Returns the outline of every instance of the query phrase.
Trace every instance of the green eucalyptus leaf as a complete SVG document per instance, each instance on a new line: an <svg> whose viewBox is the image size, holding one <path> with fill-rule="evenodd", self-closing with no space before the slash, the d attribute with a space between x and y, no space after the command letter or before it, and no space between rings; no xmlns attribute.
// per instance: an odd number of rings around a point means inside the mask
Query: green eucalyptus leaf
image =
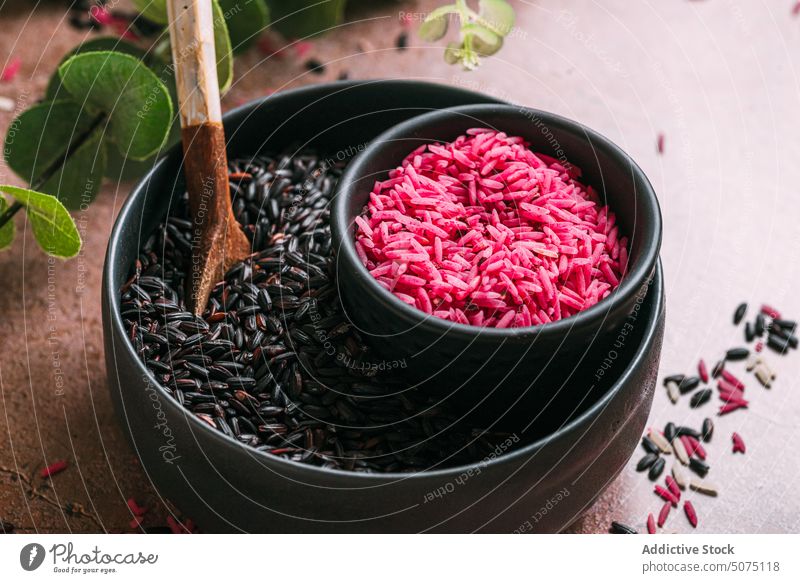
<svg viewBox="0 0 800 583"><path fill-rule="evenodd" d="M172 63L172 57L170 45L168 39L164 39L150 54L147 64L156 76L167 88L174 105L178 103L175 75L175 68Z"/></svg>
<svg viewBox="0 0 800 583"><path fill-rule="evenodd" d="M166 4L166 0L132 0L136 8L144 17L153 22L159 24L166 25L168 21Z"/></svg>
<svg viewBox="0 0 800 583"><path fill-rule="evenodd" d="M10 220L0 227L0 250L3 250L11 245L15 236L15 224L13 220ZM4 214L8 208L8 204L4 196L0 196L0 217Z"/></svg>
<svg viewBox="0 0 800 583"><path fill-rule="evenodd" d="M497 36L495 42L489 43L485 42L482 38L475 36L472 40L472 46L476 53L481 56L490 56L498 52L503 47L503 41L502 37Z"/></svg>
<svg viewBox="0 0 800 583"><path fill-rule="evenodd" d="M492 44L496 42L500 37L489 29L479 24L471 23L462 26L462 33L466 35L469 34L473 35L473 38L478 38L487 43Z"/></svg>
<svg viewBox="0 0 800 583"><path fill-rule="evenodd" d="M44 171L51 167L64 157L71 142L83 136L92 129L95 119L76 103L68 100L57 100L37 104L22 113L11 124L5 139L5 159L9 167L22 178L30 183L36 183Z"/></svg>
<svg viewBox="0 0 800 583"><path fill-rule="evenodd" d="M433 42L438 40L445 36L448 26L448 22L447 17L441 16L433 18L429 15L420 26L418 32L420 37L424 40Z"/></svg>
<svg viewBox="0 0 800 583"><path fill-rule="evenodd" d="M105 176L113 182L118 182L135 180L139 178L152 168L158 156L154 156L145 160L133 160L127 159L115 148L108 148L107 155L107 161L105 171Z"/></svg>
<svg viewBox="0 0 800 583"><path fill-rule="evenodd" d="M145 160L133 160L126 158L115 148L107 148L107 162L105 172L105 176L114 182L129 181L136 180L152 169L158 158L157 154ZM163 149L165 150L180 141L180 125L177 119L173 125L166 143Z"/></svg>
<svg viewBox="0 0 800 583"><path fill-rule="evenodd" d="M31 190L8 185L0 185L0 191L14 198L24 206L34 235L39 245L46 253L58 257L67 258L75 256L80 250L81 244L81 238L76 226L65 207L54 196Z"/></svg>
<svg viewBox="0 0 800 583"><path fill-rule="evenodd" d="M472 47L478 55L487 56L492 55L499 51L503 43L503 38L490 30L478 24L469 24L462 27L463 33L472 35L471 42Z"/></svg>
<svg viewBox="0 0 800 583"><path fill-rule="evenodd" d="M212 0L212 6L215 48L215 53L217 64L217 71L219 87L222 93L226 92L231 86L233 79L233 56L230 37L224 14L217 0Z"/></svg>
<svg viewBox="0 0 800 583"><path fill-rule="evenodd" d="M444 57L447 63L452 65L457 63L461 60L462 54L462 44L455 42L449 42L445 50Z"/></svg>
<svg viewBox="0 0 800 583"><path fill-rule="evenodd" d="M513 7L505 0L479 0L479 16L498 34L505 37L513 28L515 21L515 13Z"/></svg>
<svg viewBox="0 0 800 583"><path fill-rule="evenodd" d="M135 57L111 51L83 53L72 57L59 67L64 87L78 103L82 103L91 111L107 115L107 136L126 157L140 160L148 158L160 150L167 138L171 126L173 113L172 101L167 89L151 70Z"/></svg>
<svg viewBox="0 0 800 583"><path fill-rule="evenodd" d="M348 0L268 0L269 7L273 26L282 34L291 39L299 39L319 34L341 23L344 18L344 10Z"/></svg>
<svg viewBox="0 0 800 583"><path fill-rule="evenodd" d="M437 8L428 13L425 20L431 20L436 19L442 17L446 17L450 14L455 14L461 12L458 6L454 4L449 4Z"/></svg>
<svg viewBox="0 0 800 583"><path fill-rule="evenodd" d="M264 0L219 0L220 7L223 12L234 54L240 54L252 45L269 22L269 10Z"/></svg>
<svg viewBox="0 0 800 583"><path fill-rule="evenodd" d="M75 210L91 203L99 192L107 163L107 149L103 141L103 134L102 127L98 127L89 134L85 141L78 145L56 172L38 188L54 196L68 209Z"/></svg>
<svg viewBox="0 0 800 583"><path fill-rule="evenodd" d="M144 60L147 53L139 47L118 37L107 37L100 37L89 40L75 47L66 54L62 59L59 64L63 63L71 57L77 54L96 51L116 51L127 54ZM62 88L61 83L61 78L58 69L50 77L44 99L51 100L60 97L64 98L69 96Z"/></svg>

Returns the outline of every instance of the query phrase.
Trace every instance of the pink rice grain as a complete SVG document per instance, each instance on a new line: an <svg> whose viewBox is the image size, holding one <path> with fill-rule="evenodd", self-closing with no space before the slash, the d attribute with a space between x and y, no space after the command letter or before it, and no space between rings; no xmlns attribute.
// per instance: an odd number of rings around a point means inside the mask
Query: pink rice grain
<svg viewBox="0 0 800 583"><path fill-rule="evenodd" d="M694 529L696 528L698 523L698 518L695 510L690 500L684 503L684 510L688 520Z"/></svg>
<svg viewBox="0 0 800 583"><path fill-rule="evenodd" d="M66 470L68 466L68 462L65 460L59 460L41 469L39 474L41 478L46 479L56 475Z"/></svg>
<svg viewBox="0 0 800 583"><path fill-rule="evenodd" d="M661 511L659 512L658 521L657 523L659 527L663 527L670 512L671 506L670 502L666 502L662 507Z"/></svg>
<svg viewBox="0 0 800 583"><path fill-rule="evenodd" d="M708 383L709 379L708 369L704 360L700 359L698 363L698 372L701 379L703 383Z"/></svg>
<svg viewBox="0 0 800 583"><path fill-rule="evenodd" d="M732 435L733 450L732 448L733 453L741 452L743 455L746 451L746 446L744 441L741 437L737 432L733 432Z"/></svg>
<svg viewBox="0 0 800 583"><path fill-rule="evenodd" d="M771 318L775 319L779 319L781 316L780 312L774 308L766 304L762 304L760 311Z"/></svg>
<svg viewBox="0 0 800 583"><path fill-rule="evenodd" d="M22 62L20 58L16 56L12 56L0 72L0 81L7 82L13 81L21 68Z"/></svg>
<svg viewBox="0 0 800 583"><path fill-rule="evenodd" d="M484 128L472 128L451 143L423 145L410 154L383 180L375 183L363 213L356 220L356 249L360 259L382 286L421 311L456 322L482 326L517 327L552 322L575 314L608 296L619 284L628 267L628 239L620 234L614 213L600 203L598 193L575 180L581 174L578 168L548 156L531 152L522 139Z"/></svg>
<svg viewBox="0 0 800 583"><path fill-rule="evenodd" d="M114 22L114 18L111 13L108 9L102 6L98 5L94 5L89 8L89 13L91 17L97 24L104 25L110 25Z"/></svg>

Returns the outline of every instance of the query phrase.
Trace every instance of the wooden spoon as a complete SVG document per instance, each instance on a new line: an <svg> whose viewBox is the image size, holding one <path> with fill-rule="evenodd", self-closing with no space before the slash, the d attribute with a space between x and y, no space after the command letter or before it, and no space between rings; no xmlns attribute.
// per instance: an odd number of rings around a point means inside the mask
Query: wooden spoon
<svg viewBox="0 0 800 583"><path fill-rule="evenodd" d="M210 0L167 0L171 44L179 104L184 156L183 160L193 226L192 239L192 258L186 281L186 304L197 317L204 311L212 289L230 267L247 257L251 252L251 245L234 216L230 199L224 129L222 125L214 40L212 5Z"/></svg>

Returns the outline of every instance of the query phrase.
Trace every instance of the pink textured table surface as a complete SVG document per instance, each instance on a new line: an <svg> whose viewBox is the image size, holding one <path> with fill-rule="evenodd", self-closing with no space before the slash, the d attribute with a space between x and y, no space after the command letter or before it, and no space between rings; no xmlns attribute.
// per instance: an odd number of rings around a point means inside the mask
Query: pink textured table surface
<svg viewBox="0 0 800 583"><path fill-rule="evenodd" d="M294 56L266 61L254 50L236 61L237 82L223 102L226 108L273 90L334 79L345 70L354 78L416 78L466 87L574 118L604 133L628 151L648 173L660 197L666 227L662 251L669 303L661 372L692 372L700 356L712 363L725 348L741 343L741 330L730 325L732 310L741 301L774 303L789 316L800 317L798 246L800 242L800 85L796 63L800 48L800 18L792 15L794 0L611 1L542 0L516 3L519 22L501 53L472 74L444 64L440 47L427 46L412 35L407 51L396 51L393 42L402 29L398 12L426 12L437 2L385 3L314 43L311 55L328 65L323 75L310 74ZM22 531L54 532L127 531L131 517L124 501L131 496L152 509L146 523L163 524L166 511L124 440L112 410L105 379L100 312L100 278L106 242L116 214L131 185L107 184L93 206L77 216L86 243L80 257L66 263L50 260L38 251L22 217L17 220L20 235L11 250L0 255L0 519L11 521ZM771 392L750 381L751 408L717 420L717 434L709 449L713 480L722 491L716 500L691 494L700 518L699 532L799 532L800 500L794 493L800 477L800 358L767 355L779 376ZM0 66L13 54L24 62L16 80L0 84L0 96L12 99L18 112L39 97L59 57L81 40L83 34L66 26L55 2L30 15L27 2L0 8ZM570 532L603 532L613 518L643 528L646 515L661 508L647 480L633 470L635 459ZM650 422L659 428L668 420L696 426L715 406L693 411L684 402L674 407L658 389ZM48 461L70 459L71 468L48 484L29 478ZM736 430L747 440L747 455L732 455L729 434ZM665 529L676 532L692 530L684 518L675 514ZM16 113L0 111L0 127L4 132ZM0 161L0 182L17 181ZM664 153L656 152L657 135L664 133Z"/></svg>

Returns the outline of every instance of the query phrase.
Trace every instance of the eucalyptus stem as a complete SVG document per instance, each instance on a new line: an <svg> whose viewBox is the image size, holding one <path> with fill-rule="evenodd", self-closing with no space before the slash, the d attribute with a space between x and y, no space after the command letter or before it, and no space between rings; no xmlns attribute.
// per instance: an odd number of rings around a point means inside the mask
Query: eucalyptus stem
<svg viewBox="0 0 800 583"><path fill-rule="evenodd" d="M0 217L0 228L4 225L22 208L22 204L15 201L12 205L8 207L4 213Z"/></svg>
<svg viewBox="0 0 800 583"><path fill-rule="evenodd" d="M70 142L63 156L51 163L31 185L31 190L37 191L65 165L73 154L85 143L92 134L106 119L106 114L99 114L92 122L87 130ZM24 206L16 200L0 217L0 228L10 221Z"/></svg>

